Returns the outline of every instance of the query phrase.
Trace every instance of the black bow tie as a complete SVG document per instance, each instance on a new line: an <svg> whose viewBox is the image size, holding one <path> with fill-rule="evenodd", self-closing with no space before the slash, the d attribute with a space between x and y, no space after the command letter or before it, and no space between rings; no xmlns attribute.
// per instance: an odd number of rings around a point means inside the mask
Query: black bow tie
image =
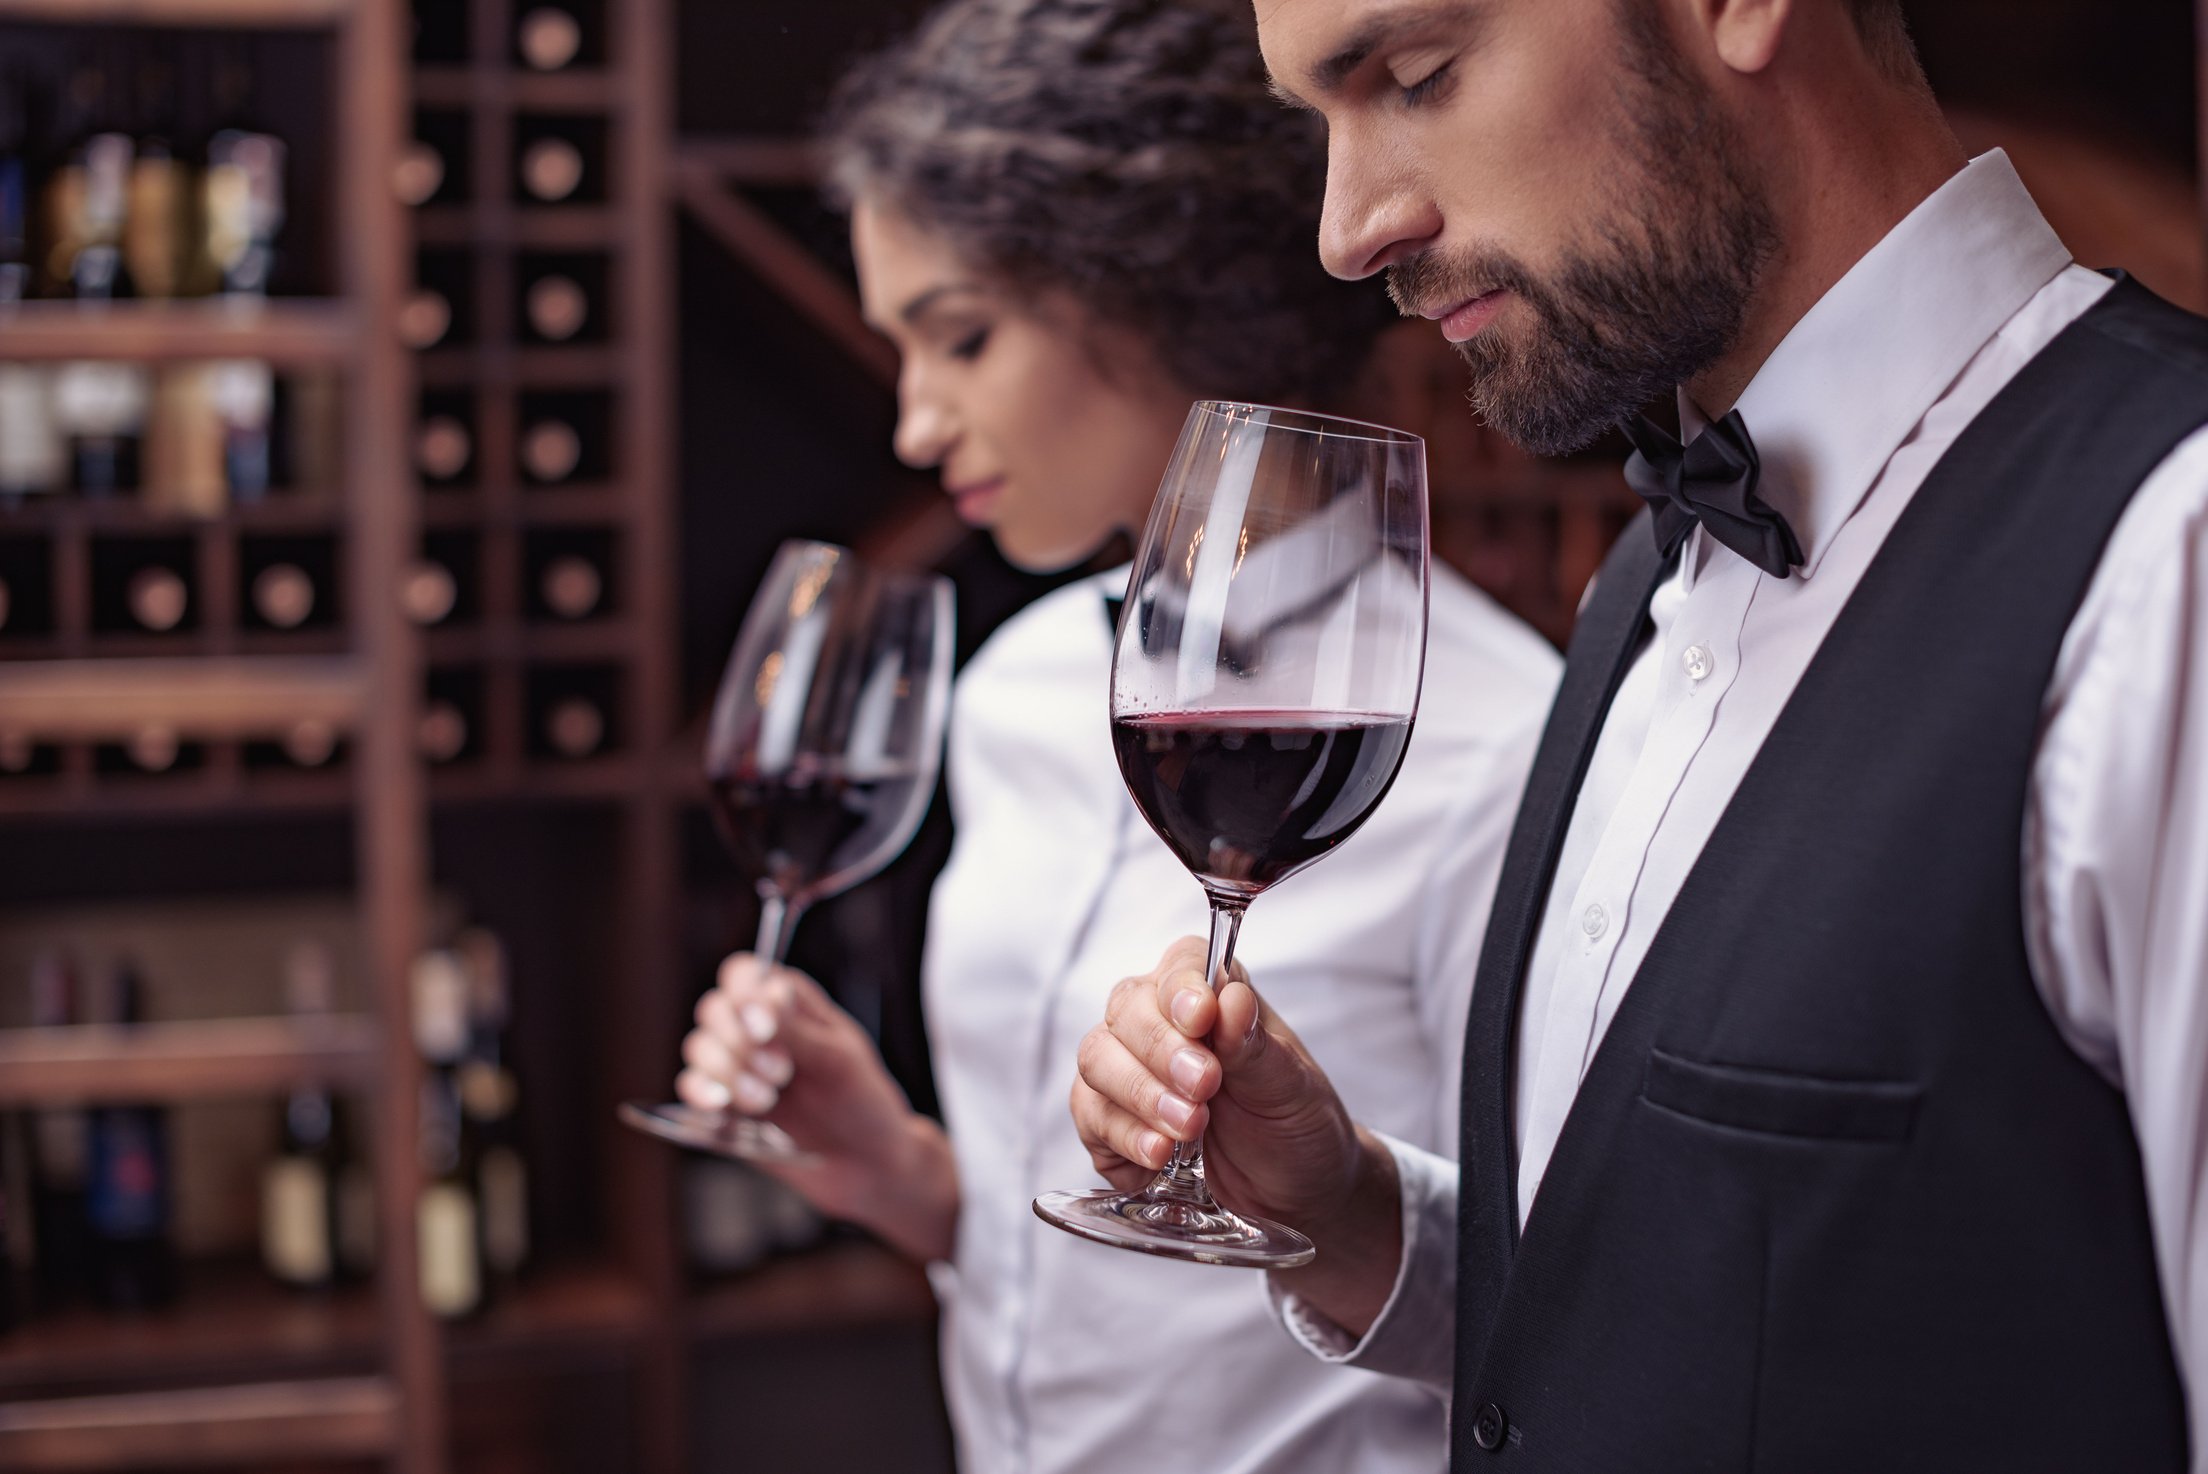
<svg viewBox="0 0 2208 1474"><path fill-rule="evenodd" d="M1786 518L1756 495L1761 462L1738 410L1713 423L1687 447L1642 415L1631 416L1620 427L1636 449L1624 468L1627 482L1653 508L1653 527L1660 551L1668 558L1698 521L1716 540L1768 574L1782 578L1804 561L1800 545Z"/></svg>

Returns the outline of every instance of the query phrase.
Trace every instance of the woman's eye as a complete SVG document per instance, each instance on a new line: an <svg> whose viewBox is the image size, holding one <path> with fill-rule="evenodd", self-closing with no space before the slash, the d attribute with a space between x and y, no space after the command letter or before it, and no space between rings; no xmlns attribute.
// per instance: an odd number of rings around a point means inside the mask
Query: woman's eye
<svg viewBox="0 0 2208 1474"><path fill-rule="evenodd" d="M1406 106L1416 107L1434 100L1445 86L1452 73L1452 64L1444 63L1421 80L1400 89L1402 99Z"/></svg>
<svg viewBox="0 0 2208 1474"><path fill-rule="evenodd" d="M950 357L963 361L970 361L978 357L985 346L989 336L989 329L985 327L977 329L955 342L948 351Z"/></svg>

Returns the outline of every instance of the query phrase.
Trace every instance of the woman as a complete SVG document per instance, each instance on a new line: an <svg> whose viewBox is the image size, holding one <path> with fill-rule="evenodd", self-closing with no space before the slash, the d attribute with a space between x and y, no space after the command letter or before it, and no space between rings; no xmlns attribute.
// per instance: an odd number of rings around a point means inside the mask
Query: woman
<svg viewBox="0 0 2208 1474"><path fill-rule="evenodd" d="M1292 1346L1269 1314L1264 1277L1105 1250L1041 1225L1028 1210L1035 1192L1095 1180L1064 1113L1077 1043L1116 980L1149 969L1155 940L1204 929L1202 892L1135 811L1118 775L1103 714L1112 640L1105 600L1125 590L1125 568L1064 587L1005 624L960 677L949 758L958 840L931 907L923 992L948 1131L911 1111L862 1030L807 977L731 957L684 1047L683 1098L772 1119L819 1158L773 1169L827 1213L858 1222L930 1266L944 1304L946 1386L967 1474L1103 1469L1137 1448L1172 1467L1213 1473L1434 1470L1444 1461L1442 1409L1424 1394L1319 1363ZM910 41L858 69L841 90L827 139L837 191L849 208L864 311L901 353L899 457L937 471L963 518L988 530L1011 562L1036 570L1076 566L1141 524L1191 398L1215 396L1335 408L1390 312L1374 288L1325 278L1313 249L1325 151L1309 120L1272 100L1241 0L952 0ZM1409 1140L1448 1147L1456 1108L1451 1068L1491 882L1558 664L1551 649L1456 576L1436 566L1424 701L1407 761L1389 800L1336 857L1267 894L1242 949L1366 1120Z"/></svg>

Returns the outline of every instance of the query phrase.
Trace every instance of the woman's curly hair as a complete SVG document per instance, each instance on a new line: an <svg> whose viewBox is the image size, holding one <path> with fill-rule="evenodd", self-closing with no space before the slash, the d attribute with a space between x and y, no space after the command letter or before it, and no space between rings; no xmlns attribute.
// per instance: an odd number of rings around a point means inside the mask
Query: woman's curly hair
<svg viewBox="0 0 2208 1474"><path fill-rule="evenodd" d="M836 90L823 128L830 198L843 207L870 200L942 235L967 262L1027 299L1064 291L1098 320L1131 329L1192 394L1265 400L1307 399L1353 374L1394 312L1374 283L1344 284L1325 275L1315 248L1326 171L1321 124L1271 97L1246 0L949 0L908 39L856 65Z"/></svg>

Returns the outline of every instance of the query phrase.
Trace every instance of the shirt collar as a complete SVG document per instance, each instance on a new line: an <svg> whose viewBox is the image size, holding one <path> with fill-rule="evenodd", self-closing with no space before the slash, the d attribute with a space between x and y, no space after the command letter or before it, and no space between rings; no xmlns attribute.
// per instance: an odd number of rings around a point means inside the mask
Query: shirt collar
<svg viewBox="0 0 2208 1474"><path fill-rule="evenodd" d="M1804 552L1799 577L1812 577L1836 534L1861 504L1887 463L1940 397L1999 330L2072 261L2002 150L1980 156L1918 206L1828 291L1792 329L1745 389L1738 406L1761 461L1760 494L1789 520ZM1680 391L1682 436L1696 436L1709 421Z"/></svg>

